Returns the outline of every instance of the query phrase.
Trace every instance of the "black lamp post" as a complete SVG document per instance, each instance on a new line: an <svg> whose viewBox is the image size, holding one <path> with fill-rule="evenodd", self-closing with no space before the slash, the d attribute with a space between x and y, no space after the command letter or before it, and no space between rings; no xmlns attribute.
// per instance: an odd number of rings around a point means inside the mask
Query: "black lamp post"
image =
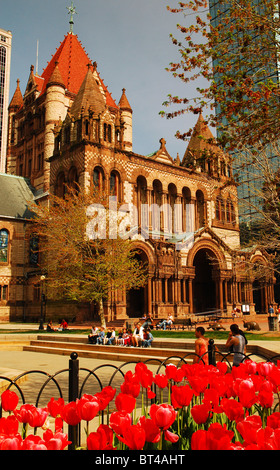
<svg viewBox="0 0 280 470"><path fill-rule="evenodd" d="M46 296L44 292L44 285L45 277L43 274L40 279L41 281L41 306L40 319L39 330L44 330L44 308L46 304Z"/></svg>

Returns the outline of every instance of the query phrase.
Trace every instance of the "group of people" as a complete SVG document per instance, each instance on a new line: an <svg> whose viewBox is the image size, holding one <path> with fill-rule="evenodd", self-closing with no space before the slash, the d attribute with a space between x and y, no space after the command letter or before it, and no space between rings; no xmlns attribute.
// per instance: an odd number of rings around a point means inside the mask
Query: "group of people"
<svg viewBox="0 0 280 470"><path fill-rule="evenodd" d="M239 366L243 360L246 353L246 346L248 342L246 337L243 331L239 327L236 323L235 323L230 326L230 330L228 338L226 342L226 346L233 355L233 366ZM196 328L195 333L196 338L195 345L195 356L193 362L198 363L201 357L205 364L208 364L208 340L205 336L205 329L201 326Z"/></svg>
<svg viewBox="0 0 280 470"><path fill-rule="evenodd" d="M143 347L151 347L152 343L154 339L151 332L151 328L145 324L141 325L141 322L137 322L134 329L135 330L123 328L116 334L115 328L107 328L106 333L105 332L105 328L103 327L98 328L94 326L92 327L91 332L88 336L89 343L92 344L102 345L100 344L110 345L114 344L118 346Z"/></svg>
<svg viewBox="0 0 280 470"><path fill-rule="evenodd" d="M64 319L63 318L60 324L57 329L53 326L53 324L52 320L48 320L50 321L47 323L47 331L50 332L59 331L63 331L68 330L68 324L66 320Z"/></svg>

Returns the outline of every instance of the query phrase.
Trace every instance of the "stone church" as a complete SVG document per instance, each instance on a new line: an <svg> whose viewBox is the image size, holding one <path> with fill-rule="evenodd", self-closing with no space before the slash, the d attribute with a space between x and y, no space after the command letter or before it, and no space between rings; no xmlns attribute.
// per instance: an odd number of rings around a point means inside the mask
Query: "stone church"
<svg viewBox="0 0 280 470"><path fill-rule="evenodd" d="M236 184L233 179L230 158L219 149L201 114L182 158L170 155L164 137L160 139L158 150L148 155L140 155L133 152L133 112L125 90L121 90L118 104L112 97L99 75L97 64L91 61L75 34L71 32L66 35L41 75L35 74L33 65L23 95L18 82L9 107L9 124L6 174L0 175L0 321L14 320L38 320L42 312L54 320L64 317L87 321L96 318L95 305L48 301L36 249L38 242L30 233L29 227L32 214L27 210L31 200L46 203L50 192L63 197L66 185L78 184L84 188L94 187L109 194L120 204L133 205L137 210L137 227L131 234L139 257L148 265L148 276L146 286L127 292L114 292L105 303L106 320L138 318L145 313L152 313L155 318L166 318L169 313L179 318L214 312L229 316L235 306L246 315L267 314L269 304L274 302L274 279L271 259L257 248L252 251L243 251L240 246ZM261 277L256 274L260 265L265 268ZM150 207L158 209L156 218Z"/></svg>

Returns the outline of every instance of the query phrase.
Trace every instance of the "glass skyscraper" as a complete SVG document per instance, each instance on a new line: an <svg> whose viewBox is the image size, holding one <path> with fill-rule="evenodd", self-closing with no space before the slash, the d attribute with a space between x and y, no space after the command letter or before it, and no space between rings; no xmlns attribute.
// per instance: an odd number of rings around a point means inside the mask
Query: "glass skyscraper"
<svg viewBox="0 0 280 470"><path fill-rule="evenodd" d="M233 159L233 168L234 176L238 184L239 208L240 218L241 222L251 222L259 215L262 202L261 195L264 182L261 165L251 163L256 160L251 154L250 147L247 152L231 152ZM255 83L265 80L270 79L279 86L279 65L277 62L277 53L273 51L273 47L269 48L272 52L267 63L260 58L259 63L257 55L250 60L246 60L242 61L242 52L238 54L240 43L240 35L244 34L244 31L238 32L234 27L235 40L230 47L232 47L231 54L236 48L236 56L241 68L250 62L252 66L245 72L252 77L257 77ZM226 24L225 18L229 16L229 10L234 4L232 0L227 1L209 0L209 7L211 18L211 24L216 27L222 24ZM258 161L265 161L270 164L270 169L276 171L280 168L279 156L279 152L275 152L274 146L267 145L265 155L258 155ZM256 31L248 34L250 41L250 47L254 49L254 44L261 51L261 38L256 27ZM262 14L265 6L263 0L250 0L257 13ZM262 32L262 41L267 40L273 46L275 38L269 30ZM219 64L219 56L213 63L214 67ZM262 75L256 72L261 64L262 68ZM217 131L217 138L221 137L221 132L218 126ZM223 126L227 125L226 118L221 119ZM234 18L230 14L230 19L231 25L234 24ZM219 108L217 105L215 113L219 114ZM218 75L215 75L216 82L218 82ZM269 14L275 14L275 12L270 12ZM267 64L264 68L263 63ZM234 3L238 6L238 2ZM233 52L232 57L235 57Z"/></svg>
<svg viewBox="0 0 280 470"><path fill-rule="evenodd" d="M7 143L8 121L9 90L10 80L11 47L12 45L12 36L11 32L0 29L0 172L5 174L6 161Z"/></svg>

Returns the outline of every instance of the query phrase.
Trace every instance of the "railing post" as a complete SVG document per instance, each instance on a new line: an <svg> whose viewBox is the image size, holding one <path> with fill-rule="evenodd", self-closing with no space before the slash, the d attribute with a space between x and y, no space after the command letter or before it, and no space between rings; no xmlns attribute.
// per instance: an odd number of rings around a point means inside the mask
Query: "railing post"
<svg viewBox="0 0 280 470"><path fill-rule="evenodd" d="M214 341L213 339L209 339L208 346L208 357L209 365L217 366L216 365L215 348Z"/></svg>
<svg viewBox="0 0 280 470"><path fill-rule="evenodd" d="M70 354L69 367L69 386L68 390L69 396L69 403L76 400L79 395L79 366L78 353L74 352ZM72 442L68 447L69 450L75 450L80 444L80 437L79 432L80 426L78 425L74 426L68 425L68 440Z"/></svg>

